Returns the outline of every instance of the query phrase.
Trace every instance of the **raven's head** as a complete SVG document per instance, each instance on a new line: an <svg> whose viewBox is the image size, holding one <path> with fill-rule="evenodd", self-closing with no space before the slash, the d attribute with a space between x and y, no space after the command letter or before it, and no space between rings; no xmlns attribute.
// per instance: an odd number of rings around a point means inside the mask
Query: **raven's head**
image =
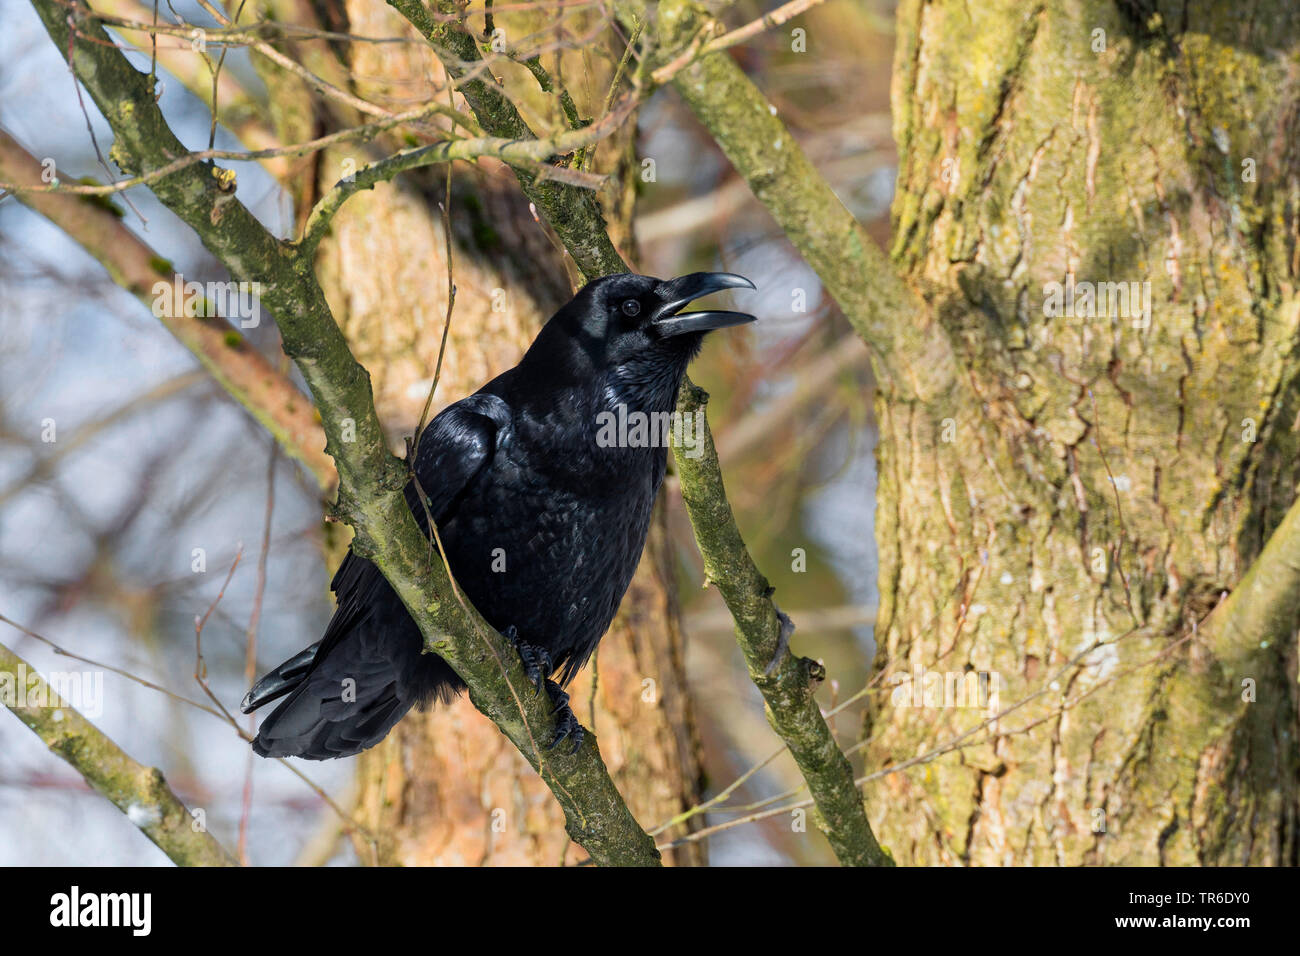
<svg viewBox="0 0 1300 956"><path fill-rule="evenodd" d="M756 316L732 311L681 311L694 300L725 289L756 288L747 278L729 273L698 272L668 280L628 273L607 276L588 283L546 325L530 352L529 359L549 365L553 375L570 374L587 380L601 378L620 391L655 392L639 396L654 405L672 401L683 373L709 331L752 322Z"/></svg>

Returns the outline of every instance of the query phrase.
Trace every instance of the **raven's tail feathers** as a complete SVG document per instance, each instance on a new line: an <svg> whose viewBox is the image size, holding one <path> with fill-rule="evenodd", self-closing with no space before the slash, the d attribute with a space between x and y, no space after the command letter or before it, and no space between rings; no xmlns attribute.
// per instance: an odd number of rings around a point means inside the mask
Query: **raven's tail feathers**
<svg viewBox="0 0 1300 956"><path fill-rule="evenodd" d="M240 704L241 713L248 714L267 703L281 697L295 689L305 676L314 660L321 642L318 641L273 669L254 684Z"/></svg>
<svg viewBox="0 0 1300 956"><path fill-rule="evenodd" d="M408 711L412 703L400 699L391 686L371 700L347 704L337 701L322 700L307 688L283 701L262 723L252 745L255 752L264 757L297 757L314 760L331 759L355 755L377 744Z"/></svg>
<svg viewBox="0 0 1300 956"><path fill-rule="evenodd" d="M264 757L297 757L316 760L352 756L380 742L412 706L424 706L436 699L451 700L463 684L447 663L435 654L422 654L422 640L412 624L408 630L370 621L368 627L353 630L345 641L324 640L289 659L257 682L241 705L245 713L270 701L283 698L262 722L252 745L255 752Z"/></svg>

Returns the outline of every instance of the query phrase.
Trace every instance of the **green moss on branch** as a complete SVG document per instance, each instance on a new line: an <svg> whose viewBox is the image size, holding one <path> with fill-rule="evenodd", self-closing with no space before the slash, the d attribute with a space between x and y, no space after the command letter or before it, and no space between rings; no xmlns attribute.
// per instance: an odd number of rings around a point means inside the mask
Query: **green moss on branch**
<svg viewBox="0 0 1300 956"><path fill-rule="evenodd" d="M537 138L498 85L478 76L470 76L471 68L481 59L476 41L459 20L461 7L451 0L439 0L431 5L437 16L433 16L421 0L388 0L389 4L411 22L429 42L475 114L484 131L493 136L520 140ZM538 182L527 166L514 166L522 191L539 210L546 210L548 221L585 279L629 270L610 239L596 197L588 191L571 189L554 182Z"/></svg>
<svg viewBox="0 0 1300 956"><path fill-rule="evenodd" d="M167 785L161 771L139 764L58 695L30 664L0 644L0 700L57 755L81 774L88 784L118 807L137 827L175 863L182 866L234 866L239 865L198 822Z"/></svg>
<svg viewBox="0 0 1300 956"><path fill-rule="evenodd" d="M706 578L718 588L735 620L737 640L744 654L749 675L765 699L768 722L788 746L810 788L820 815L819 823L841 864L860 866L892 865L892 859L878 844L868 822L862 796L854 782L852 766L835 741L813 693L826 672L817 662L790 654L787 643L794 626L772 601L772 588L751 559L729 505L711 432L705 423L702 453L695 459L675 448L682 493L703 558ZM686 384L679 395L677 410L688 422L703 414L708 395L696 386Z"/></svg>
<svg viewBox="0 0 1300 956"><path fill-rule="evenodd" d="M920 321L926 311L805 154L768 101L727 52L718 52L703 57L673 73L672 85L719 144L725 155L819 278L874 355L877 376L886 391L896 389L928 401L944 394L956 381L957 365L947 336L937 323ZM711 25L706 11L690 0L667 0L656 5L654 62L671 61L676 52L689 48L696 35ZM617 5L620 17L629 27L645 14L640 2L623 2Z"/></svg>

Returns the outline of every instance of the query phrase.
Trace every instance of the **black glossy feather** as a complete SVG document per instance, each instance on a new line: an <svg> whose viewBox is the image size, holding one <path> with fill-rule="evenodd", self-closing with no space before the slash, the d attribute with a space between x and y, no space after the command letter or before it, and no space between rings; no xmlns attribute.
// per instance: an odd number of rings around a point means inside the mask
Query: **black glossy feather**
<svg viewBox="0 0 1300 956"><path fill-rule="evenodd" d="M436 416L421 437L413 468L458 585L498 631L514 627L521 641L547 651L563 685L585 664L612 620L639 561L666 466L665 446L607 447L600 439L600 415L619 408L641 413L670 412L687 365L708 329L752 318L734 313L676 313L693 297L748 282L722 274L698 274L669 282L627 274L591 282L547 323L519 364ZM321 641L269 673L245 697L245 712L281 696L286 697L263 722L252 746L261 755L323 759L354 754L379 742L410 708L453 696L465 685L440 657L423 651L422 637L394 591L372 563L349 552L332 583L338 606ZM413 481L405 491L422 531L427 521Z"/></svg>

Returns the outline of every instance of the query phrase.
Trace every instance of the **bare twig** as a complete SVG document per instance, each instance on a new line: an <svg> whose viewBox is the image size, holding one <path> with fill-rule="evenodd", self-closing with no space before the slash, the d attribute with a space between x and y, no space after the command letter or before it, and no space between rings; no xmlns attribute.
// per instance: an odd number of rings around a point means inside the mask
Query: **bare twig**
<svg viewBox="0 0 1300 956"><path fill-rule="evenodd" d="M651 77L656 84L663 84L669 81L690 64L703 57L748 41L764 31L783 24L825 0L792 0L739 28L708 39L704 30L695 41L672 60L652 72Z"/></svg>

